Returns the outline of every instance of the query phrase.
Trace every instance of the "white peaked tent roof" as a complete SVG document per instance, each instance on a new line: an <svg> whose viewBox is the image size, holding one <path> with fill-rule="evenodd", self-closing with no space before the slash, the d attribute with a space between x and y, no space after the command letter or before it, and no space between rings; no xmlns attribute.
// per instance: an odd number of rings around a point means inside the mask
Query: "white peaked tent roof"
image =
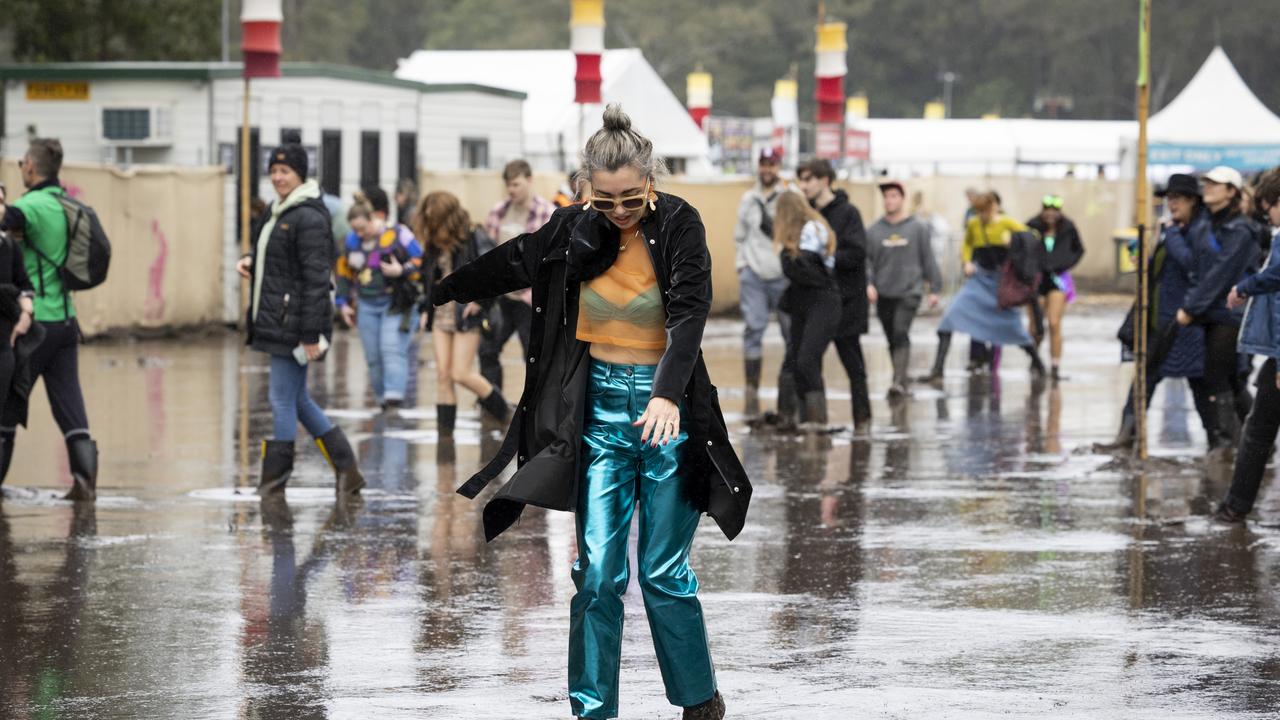
<svg viewBox="0 0 1280 720"><path fill-rule="evenodd" d="M1260 101L1248 87L1222 48L1217 46L1184 89L1164 108L1149 119L1148 132L1152 142L1217 145L1236 145L1280 143L1280 119Z"/></svg>
<svg viewBox="0 0 1280 720"><path fill-rule="evenodd" d="M419 50L399 62L396 77L431 83L476 83L526 92L523 115L527 154L553 156L560 153L561 137L571 159L582 144L579 137L579 106L574 103L575 56L570 50L471 50L465 51ZM686 158L703 163L709 154L706 137L689 115L686 108L637 49L606 50L601 59L602 97L605 103L619 102L632 119L633 126L652 141L659 156ZM602 106L588 106L583 128L588 135L600 127Z"/></svg>

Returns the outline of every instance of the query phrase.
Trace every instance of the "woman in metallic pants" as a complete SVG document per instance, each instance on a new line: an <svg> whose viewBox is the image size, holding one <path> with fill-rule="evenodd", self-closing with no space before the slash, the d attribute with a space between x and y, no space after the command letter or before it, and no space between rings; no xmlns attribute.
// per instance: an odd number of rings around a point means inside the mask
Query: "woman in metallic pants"
<svg viewBox="0 0 1280 720"><path fill-rule="evenodd" d="M696 579L688 555L702 512L710 514L730 539L744 524L752 488L732 447L699 347L711 300L710 260L700 216L685 200L653 189L663 170L650 141L631 129L629 118L615 105L605 110L603 127L585 144L581 179L589 184L586 203L559 209L542 229L515 238L445 277L436 289L432 302L467 302L532 287L533 324L524 392L511 420L511 430L496 458L458 490L472 498L516 456L520 467L485 505L485 533L491 540L516 521L526 505L576 511L577 555L572 574L577 590L571 604L568 668L569 696L573 713L580 718L617 718L624 593L630 578L627 543L633 516L639 523L639 580L668 700L684 709L685 720L721 720L726 708L718 691Z"/></svg>

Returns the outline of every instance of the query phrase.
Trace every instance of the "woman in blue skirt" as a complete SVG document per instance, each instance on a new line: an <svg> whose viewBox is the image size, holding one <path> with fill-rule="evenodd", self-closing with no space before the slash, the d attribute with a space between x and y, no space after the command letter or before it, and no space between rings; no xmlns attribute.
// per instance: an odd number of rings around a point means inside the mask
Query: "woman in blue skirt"
<svg viewBox="0 0 1280 720"><path fill-rule="evenodd" d="M1013 233L1027 231L1027 226L1001 213L996 196L989 192L979 196L973 205L976 213L968 222L962 250L965 274L969 278L953 299L943 317L938 330L939 343L933 368L926 380L938 387L942 382L945 363L953 332L968 334L974 341L995 346L1011 345L1021 347L1030 356L1032 372L1038 377L1043 376L1045 370L1017 308L1002 309L997 302L1001 268L1007 258Z"/></svg>

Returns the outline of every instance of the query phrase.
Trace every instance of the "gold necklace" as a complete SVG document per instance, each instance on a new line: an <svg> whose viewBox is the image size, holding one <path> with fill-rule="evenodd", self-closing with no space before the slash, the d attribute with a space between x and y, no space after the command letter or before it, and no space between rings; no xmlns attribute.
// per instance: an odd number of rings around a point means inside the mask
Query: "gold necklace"
<svg viewBox="0 0 1280 720"><path fill-rule="evenodd" d="M621 252L626 251L630 241L634 236L629 236L625 233L621 233L627 239L624 241L620 241L620 245L619 250Z"/></svg>

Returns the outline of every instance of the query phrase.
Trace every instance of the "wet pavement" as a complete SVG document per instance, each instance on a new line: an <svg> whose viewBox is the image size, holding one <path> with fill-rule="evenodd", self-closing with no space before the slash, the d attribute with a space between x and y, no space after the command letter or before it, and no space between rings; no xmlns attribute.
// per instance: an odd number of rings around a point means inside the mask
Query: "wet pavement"
<svg viewBox="0 0 1280 720"><path fill-rule="evenodd" d="M741 421L740 324L716 320L703 346L756 492L746 531L731 544L705 519L693 550L720 683L733 718L1263 718L1280 713L1280 528L1280 494L1264 489L1258 521L1246 528L1216 527L1204 517L1226 486L1230 470L1201 463L1203 436L1183 386L1166 382L1152 408L1153 465L1140 475L1089 448L1114 433L1131 369L1117 365L1118 307L1088 306L1068 316L1067 379L1057 387L1032 387L1021 353L1008 352L1000 379L966 377L963 342L956 343L944 393L924 388L896 409L883 402L890 370L880 331L864 339L875 397L872 438L751 435ZM245 492L255 483L256 443L270 428L262 357L243 351L233 335L167 341L94 343L81 356L92 422L102 448L101 499L83 508L53 499L68 471L44 398L34 403L32 428L22 433L0 512L0 718L569 718L564 671L574 536L571 516L534 510L494 543L484 543L477 504L451 493L496 445L466 402L455 442L441 443L434 431L434 369L419 367L416 408L388 418L370 407L359 345L346 335L312 378L313 391L358 444L369 487L359 507L335 507L329 474L315 448L305 448L286 503L262 505ZM664 696L635 583L627 595L621 711L624 718L679 718ZM847 383L833 354L827 360L833 422L849 423ZM922 320L913 334L919 371L931 361L934 320ZM521 369L514 345L506 357L509 387L519 387ZM772 332L765 374L776 371L782 347Z"/></svg>

